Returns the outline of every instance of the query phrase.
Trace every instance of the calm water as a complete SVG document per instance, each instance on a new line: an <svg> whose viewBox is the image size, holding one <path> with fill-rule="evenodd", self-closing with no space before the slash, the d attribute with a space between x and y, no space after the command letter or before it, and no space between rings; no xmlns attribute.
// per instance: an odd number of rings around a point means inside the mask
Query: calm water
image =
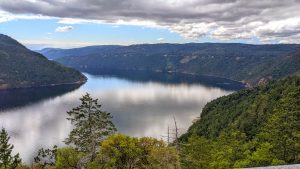
<svg viewBox="0 0 300 169"><path fill-rule="evenodd" d="M186 131L194 119L198 117L204 105L208 102L218 97L232 93L235 90L242 88L240 84L229 80L207 77L180 76L176 76L157 74L139 74L131 74L126 76L122 74L106 75L95 75L85 74L88 78L88 82L81 86L64 86L47 88L5 91L0 92L0 125L6 128L11 137L11 141L15 146L15 151L20 153L24 161L30 162L38 149L42 147L50 148L54 145L63 145L62 141L66 138L71 128L70 124L66 119L67 115L66 112L76 106L80 103L78 99L88 91L95 98L99 98L104 110L112 113L114 122L119 132L134 136L149 136L160 138L167 133L168 124L173 129L173 115L175 116L181 132Z"/></svg>

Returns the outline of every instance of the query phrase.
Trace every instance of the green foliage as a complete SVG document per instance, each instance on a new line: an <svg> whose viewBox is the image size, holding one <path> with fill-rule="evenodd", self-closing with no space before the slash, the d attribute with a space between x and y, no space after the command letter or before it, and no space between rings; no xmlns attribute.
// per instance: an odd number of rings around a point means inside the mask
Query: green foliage
<svg viewBox="0 0 300 169"><path fill-rule="evenodd" d="M201 119L192 125L189 130L189 134L196 133L194 134L202 135L208 138L216 138L222 130L232 127L246 133L247 137L252 138L257 134L272 115L276 112L279 107L284 107L283 102L278 100L289 100L286 104L291 104L289 112L299 112L299 107L296 103L296 100L299 100L299 88L300 75L295 75L297 76L290 77L270 83L269 85L261 86L251 89L246 89L212 101L205 106L201 114ZM287 110L281 115L286 116Z"/></svg>
<svg viewBox="0 0 300 169"><path fill-rule="evenodd" d="M220 169L222 168L226 169L229 168L233 168L234 164L237 160L242 158L244 157L243 150L244 146L243 146L246 142L246 138L245 134L240 132L236 130L229 130L221 133L221 134L216 140L213 144L213 148L211 151L211 157L210 168L216 168Z"/></svg>
<svg viewBox="0 0 300 169"><path fill-rule="evenodd" d="M35 163L39 164L43 167L50 166L54 166L55 164L57 150L57 146L53 146L53 149L46 149L42 148L38 150L38 155L35 157L34 158Z"/></svg>
<svg viewBox="0 0 300 169"><path fill-rule="evenodd" d="M209 163L211 159L211 150L213 147L211 141L205 138L196 136L197 135L193 135L187 140L189 141L185 143L181 146L181 150L180 152L182 168L185 169L191 169L200 168L198 169L205 168L209 168Z"/></svg>
<svg viewBox="0 0 300 169"><path fill-rule="evenodd" d="M13 145L9 144L9 140L10 138L8 135L8 134L4 128L3 127L0 133L0 168L9 169L14 169L21 163L21 159L19 158L19 154L14 155L13 157L12 152L12 151L14 147Z"/></svg>
<svg viewBox="0 0 300 169"><path fill-rule="evenodd" d="M1 70L0 77L0 89L17 88L28 87L49 86L57 84L83 83L87 80L81 73L73 69L64 67L62 65L52 61L50 61L42 55L35 52L31 51L13 39L7 36L0 34L0 66Z"/></svg>
<svg viewBox="0 0 300 169"><path fill-rule="evenodd" d="M61 148L57 150L57 157L55 167L56 165L56 169L76 169L78 164L80 160L84 155L83 153L79 152L74 149L70 147L65 147L67 148Z"/></svg>
<svg viewBox="0 0 300 169"><path fill-rule="evenodd" d="M96 153L98 150L98 146L101 141L116 131L115 127L111 120L112 116L108 113L101 110L101 106L98 102L98 99L92 99L88 93L81 98L81 105L68 112L69 118L66 118L71 121L71 122L74 127L72 131L70 132L69 136L65 141L66 144L74 146L77 151L82 152L90 156L91 161L95 160Z"/></svg>
<svg viewBox="0 0 300 169"><path fill-rule="evenodd" d="M277 163L278 165L279 160L275 157L273 152L272 151L273 147L274 148L272 144L268 143L262 143L259 148L251 154L251 155L244 159L236 162L234 166L236 168L246 167L250 166L254 167L263 166L274 165L273 161ZM282 164L284 164L284 160L283 163L279 163Z"/></svg>
<svg viewBox="0 0 300 169"><path fill-rule="evenodd" d="M150 151L148 159L148 166L144 168L151 169L176 169L180 168L179 160L179 156L177 151L175 147L152 147L154 148Z"/></svg>
<svg viewBox="0 0 300 169"><path fill-rule="evenodd" d="M203 110L200 120L193 124L185 135L181 136L182 146L181 152L183 164L191 164L200 168L237 168L299 163L300 151L300 74L298 74L269 84L251 89L247 89L215 100L207 104Z"/></svg>
<svg viewBox="0 0 300 169"><path fill-rule="evenodd" d="M111 136L105 140L101 143L100 152L97 157L95 161L87 167L91 169L97 168L128 169L138 168L143 169L171 169L175 168L179 166L179 157L177 152L174 147L168 147L163 141L159 141L155 139L145 137L140 139L120 134L116 134Z"/></svg>
<svg viewBox="0 0 300 169"><path fill-rule="evenodd" d="M139 141L137 138L132 138L128 136L118 134L110 137L102 142L101 147L101 153L105 161L106 166L110 168L114 168L114 167L118 169L128 168L132 168L140 165L140 158L138 158L142 155L142 151L138 145Z"/></svg>
<svg viewBox="0 0 300 169"><path fill-rule="evenodd" d="M26 165L24 164L19 164L16 168L17 169L29 169L31 168Z"/></svg>

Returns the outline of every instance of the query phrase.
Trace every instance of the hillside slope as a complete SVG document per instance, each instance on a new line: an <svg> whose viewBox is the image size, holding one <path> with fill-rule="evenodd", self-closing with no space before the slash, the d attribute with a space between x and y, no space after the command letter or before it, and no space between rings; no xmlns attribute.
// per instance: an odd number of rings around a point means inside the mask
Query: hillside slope
<svg viewBox="0 0 300 169"><path fill-rule="evenodd" d="M300 84L300 73L277 81L270 82L270 84L240 91L217 99L207 104L202 111L200 119L191 126L186 134L181 137L182 142L188 142L195 145L199 140L207 142L207 146L210 145L209 150L204 148L197 151L198 155L205 152L213 159L206 165L210 166L214 164L219 165L226 161L227 168L240 167L262 166L283 164L300 163ZM189 150L185 148L184 153L190 154Z"/></svg>
<svg viewBox="0 0 300 169"><path fill-rule="evenodd" d="M113 50L114 49L119 47L121 46L115 45L103 45L101 46L90 46L79 48L68 49L52 48L45 48L41 50L37 50L36 52L40 53L47 57L48 59L52 60L56 60L63 57L74 56L83 56L92 54L96 54L100 52Z"/></svg>
<svg viewBox="0 0 300 169"><path fill-rule="evenodd" d="M266 68L260 72L261 75L266 77L270 77L270 76L274 79L276 79L299 72L300 70L300 50L297 50L281 57L277 60L274 60L272 64L265 64L267 65L263 67Z"/></svg>
<svg viewBox="0 0 300 169"><path fill-rule="evenodd" d="M73 69L65 67L55 62L50 61L45 57L38 53L29 50L15 40L5 35L0 34L0 89L20 88L31 87L46 86L63 84L82 83L86 81L86 78L79 72Z"/></svg>
<svg viewBox="0 0 300 169"><path fill-rule="evenodd" d="M279 76L275 75L273 70L268 69L274 67L273 63L280 63L285 56L299 49L300 45L286 45L282 44L272 45L258 45L240 44L204 43L191 43L189 44L149 44L125 46L99 46L71 49L64 50L62 49L48 49L41 52L49 58L56 58L57 61L63 64L86 72L104 69L109 70L134 70L165 72L175 72L192 74L217 76L239 81L243 81L253 85L265 80L274 79L288 75L291 72L280 69ZM300 66L297 62L297 71ZM264 73L260 72L267 71Z"/></svg>

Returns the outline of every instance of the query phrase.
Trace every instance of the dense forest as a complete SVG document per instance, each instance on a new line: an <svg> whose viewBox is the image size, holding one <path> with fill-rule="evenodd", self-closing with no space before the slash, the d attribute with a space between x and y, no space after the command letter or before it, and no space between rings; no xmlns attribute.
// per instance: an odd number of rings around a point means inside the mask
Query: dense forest
<svg viewBox="0 0 300 169"><path fill-rule="evenodd" d="M300 45L285 44L263 45L256 45L232 43L225 44L223 43L192 43L188 44L148 44L124 46L115 46L111 45L105 46L93 46L81 48L69 49L55 49L48 48L38 51L50 59L55 60L63 64L85 72L126 70L141 71L170 72L216 76L244 82L253 85L266 82L273 79L277 79L296 72L300 70Z"/></svg>
<svg viewBox="0 0 300 169"><path fill-rule="evenodd" d="M203 110L200 119L191 126L187 133L182 136L181 140L183 144L182 153L188 161L183 161L190 164L188 168L234 168L285 164L300 163L300 73L278 81L274 81L267 85L263 85L252 89L246 89L230 95L222 97L211 102L206 105Z"/></svg>
<svg viewBox="0 0 300 169"><path fill-rule="evenodd" d="M65 84L82 83L86 81L86 78L78 71L71 68L67 68L60 64L53 61L50 61L45 57L38 53L31 51L19 43L15 40L5 35L0 34L0 89L19 88L29 87L48 86L60 84Z"/></svg>
<svg viewBox="0 0 300 169"><path fill-rule="evenodd" d="M40 149L34 159L35 163L30 166L23 165L18 154L12 154L13 145L9 144L9 137L4 128L0 134L0 168L11 169L15 168L22 169L78 169L82 168L91 169L103 168L108 169L180 169L190 169L201 168L224 169L263 166L299 163L300 159L300 81L300 73L292 76L250 89L245 89L233 94L219 98L207 104L203 110L200 119L193 124L188 131L177 140L169 144L161 140L147 137L137 138L128 136L118 133L113 123L111 114L102 110L98 100L92 98L87 94L80 98L81 104L68 112L70 122L74 126L68 137L64 141L67 147L53 147L53 149Z"/></svg>

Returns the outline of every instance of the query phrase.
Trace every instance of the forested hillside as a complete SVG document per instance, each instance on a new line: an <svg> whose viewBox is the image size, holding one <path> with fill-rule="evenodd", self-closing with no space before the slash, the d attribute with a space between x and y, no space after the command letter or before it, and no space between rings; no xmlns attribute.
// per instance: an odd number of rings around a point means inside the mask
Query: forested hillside
<svg viewBox="0 0 300 169"><path fill-rule="evenodd" d="M282 77L300 70L299 57L300 50L296 52L300 45L286 45L282 44L270 45L231 44L213 43L191 43L189 44L149 44L125 46L94 46L82 48L70 49L46 49L39 51L50 59L54 59L63 64L85 72L104 70L135 70L162 72L174 72L203 75L209 75L228 78L233 80L242 81L253 85ZM293 64L293 69L290 69L290 64ZM294 53L299 53L291 58Z"/></svg>
<svg viewBox="0 0 300 169"><path fill-rule="evenodd" d="M85 82L86 78L80 72L75 70L71 68L67 68L60 64L49 60L47 58L40 54L29 50L15 40L5 35L0 34L0 89L19 88L29 87L46 86L62 84L81 83Z"/></svg>
<svg viewBox="0 0 300 169"><path fill-rule="evenodd" d="M183 145L182 153L184 157L182 162L192 164L190 168L217 168L225 168L263 166L281 164L300 163L300 73L278 81L274 81L267 85L263 85L252 89L246 89L230 95L219 98L207 104L203 110L200 119L192 125L186 134L181 137ZM206 157L201 159L198 157Z"/></svg>

